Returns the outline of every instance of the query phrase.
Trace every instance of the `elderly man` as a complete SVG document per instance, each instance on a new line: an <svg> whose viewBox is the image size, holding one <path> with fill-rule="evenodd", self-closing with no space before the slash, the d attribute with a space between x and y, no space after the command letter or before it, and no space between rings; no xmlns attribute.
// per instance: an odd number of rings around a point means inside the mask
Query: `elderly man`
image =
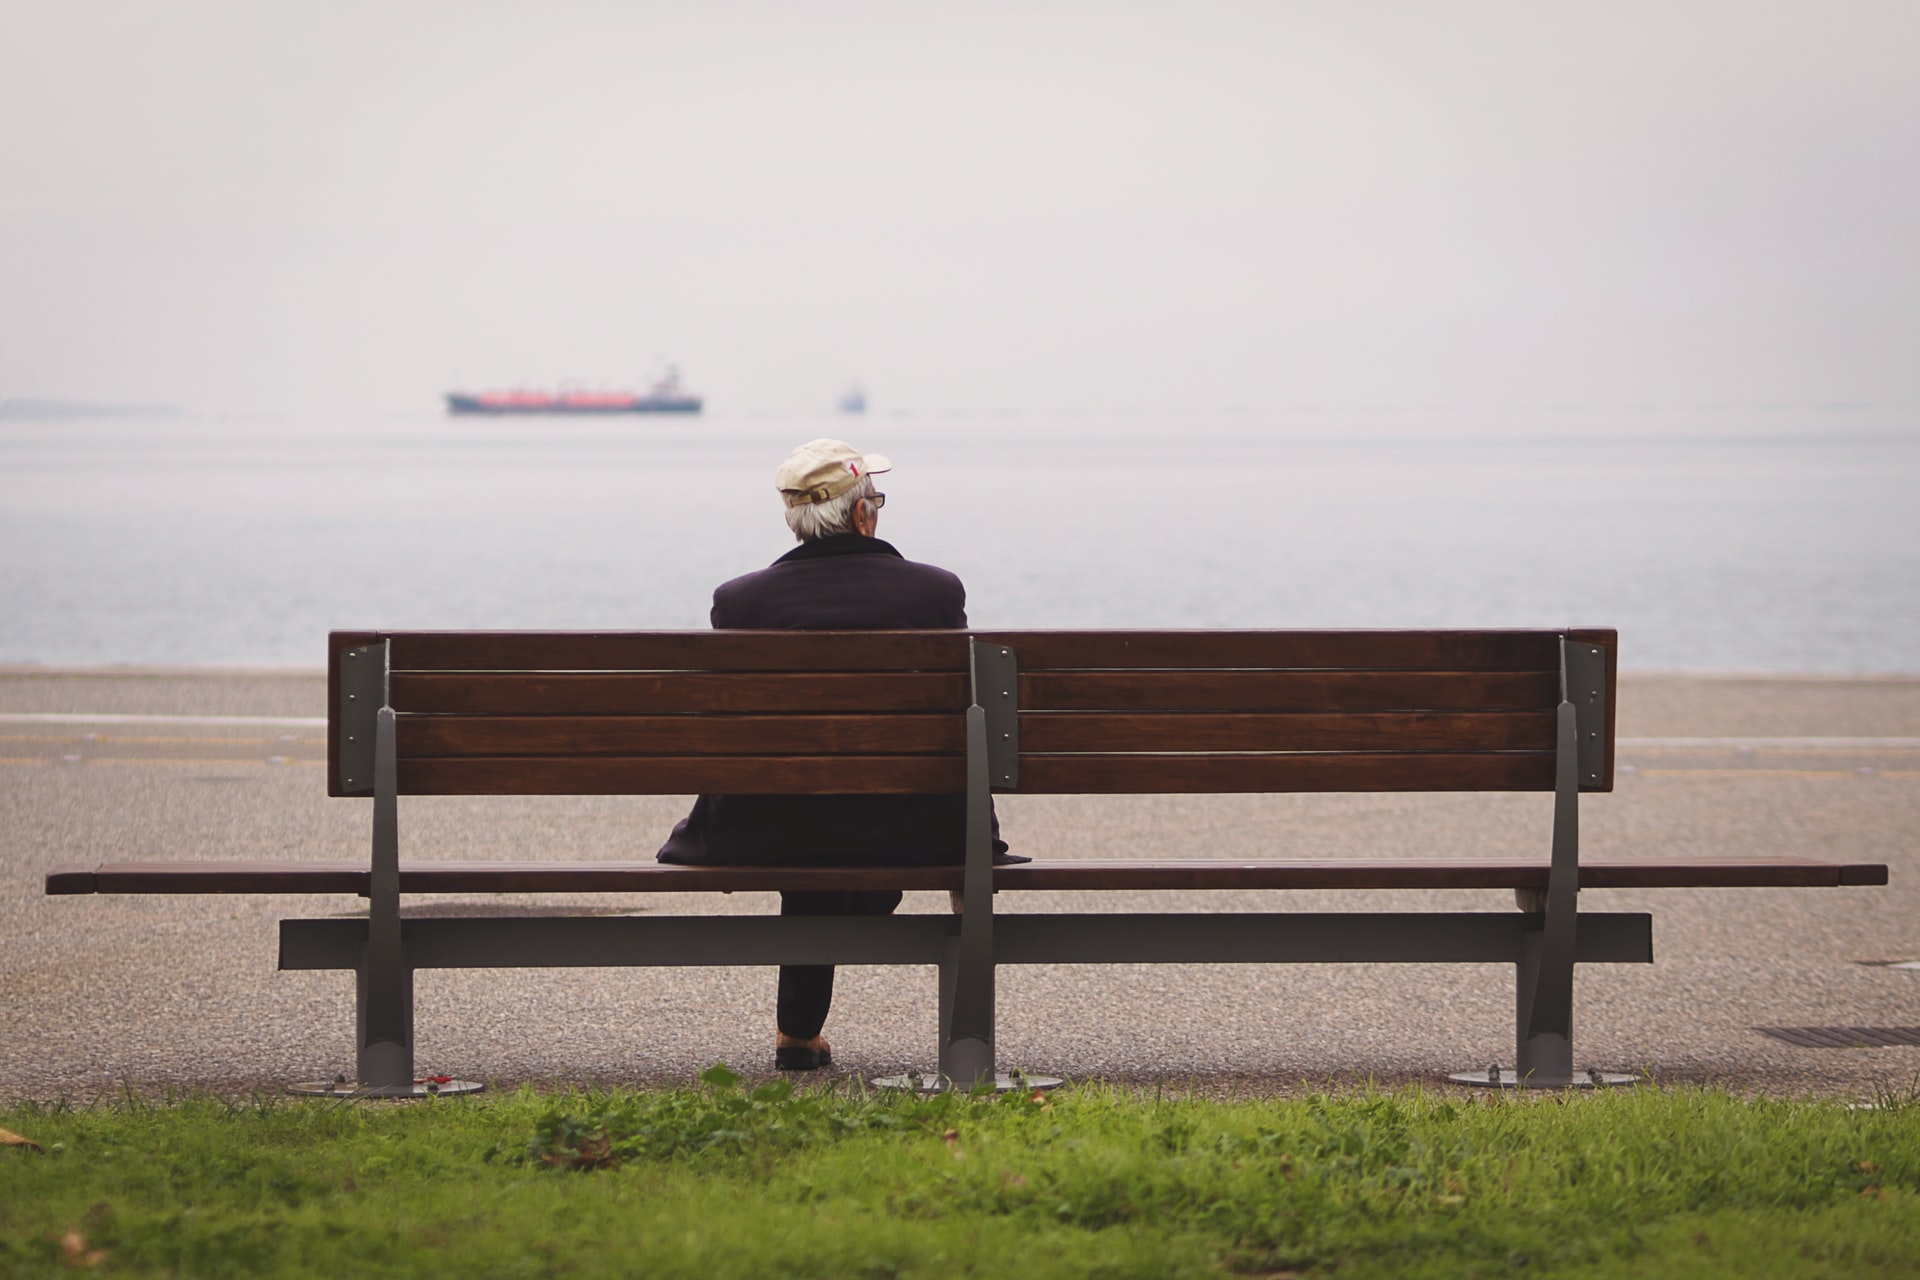
<svg viewBox="0 0 1920 1280"><path fill-rule="evenodd" d="M892 469L886 457L862 453L842 441L821 438L796 448L774 473L788 523L800 544L765 569L728 581L715 590L710 619L716 629L958 629L967 626L964 587L951 571L906 560L892 545L874 536L886 496L875 489L871 476ZM702 796L657 853L663 862L705 865L925 865L963 862L964 796ZM785 1070L807 1070L831 1063L830 1047L821 1034L832 998L834 967L791 965L779 969L775 1066ZM889 915L902 899L899 892L783 892L782 915ZM1026 861L1011 857L996 839L996 861Z"/></svg>

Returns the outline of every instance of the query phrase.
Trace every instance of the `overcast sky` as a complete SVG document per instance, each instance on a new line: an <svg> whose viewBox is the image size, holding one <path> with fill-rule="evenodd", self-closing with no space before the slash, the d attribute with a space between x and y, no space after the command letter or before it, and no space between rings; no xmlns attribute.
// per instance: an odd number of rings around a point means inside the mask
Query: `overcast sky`
<svg viewBox="0 0 1920 1280"><path fill-rule="evenodd" d="M197 410L430 409L444 388L577 379L628 385L668 359L718 408L816 409L858 377L884 408L1920 401L1920 3L1393 3L1174 4L264 3L0 3L0 395L175 403Z"/></svg>

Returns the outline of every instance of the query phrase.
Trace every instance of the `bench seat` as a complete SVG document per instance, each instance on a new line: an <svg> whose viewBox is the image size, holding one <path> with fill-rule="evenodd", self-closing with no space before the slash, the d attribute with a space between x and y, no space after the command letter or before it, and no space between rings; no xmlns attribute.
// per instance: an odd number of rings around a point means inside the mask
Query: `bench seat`
<svg viewBox="0 0 1920 1280"><path fill-rule="evenodd" d="M1398 858L1377 863L1350 859L1221 860L1056 860L994 868L993 888L1004 891L1514 889L1545 890L1551 867L1535 860ZM963 867L856 868L680 866L649 862L400 862L400 890L411 893L636 893L801 890L960 890ZM367 894L371 874L366 862L126 862L54 869L45 879L48 894L337 893ZM1773 887L1867 886L1887 884L1887 866L1798 857L1755 856L1743 858L1582 860L1579 871L1580 888Z"/></svg>

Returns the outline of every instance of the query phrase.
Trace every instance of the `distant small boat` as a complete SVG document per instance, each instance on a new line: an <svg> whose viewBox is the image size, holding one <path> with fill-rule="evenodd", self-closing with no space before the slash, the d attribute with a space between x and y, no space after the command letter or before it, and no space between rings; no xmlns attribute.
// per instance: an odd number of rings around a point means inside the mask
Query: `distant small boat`
<svg viewBox="0 0 1920 1280"><path fill-rule="evenodd" d="M838 412L851 415L864 414L868 405L863 388L856 386L847 390L838 401Z"/></svg>
<svg viewBox="0 0 1920 1280"><path fill-rule="evenodd" d="M561 415L651 413L696 414L702 410L703 399L681 389L677 369L672 368L647 392L564 390L553 392L521 389L473 393L449 391L445 397L449 413L459 415Z"/></svg>

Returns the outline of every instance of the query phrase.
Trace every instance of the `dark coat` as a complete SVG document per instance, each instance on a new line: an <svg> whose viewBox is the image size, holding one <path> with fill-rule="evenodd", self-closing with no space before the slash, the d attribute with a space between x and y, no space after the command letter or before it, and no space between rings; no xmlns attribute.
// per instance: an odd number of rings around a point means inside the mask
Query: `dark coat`
<svg viewBox="0 0 1920 1280"><path fill-rule="evenodd" d="M842 534L802 543L766 568L728 581L715 590L710 622L715 629L877 630L886 629L965 629L965 590L958 577L946 570L907 560L887 541L854 534Z"/></svg>
<svg viewBox="0 0 1920 1280"><path fill-rule="evenodd" d="M701 796L656 855L663 862L703 865L939 865L963 862L965 797L960 795L884 796ZM724 583L715 592L710 621L716 629L965 629L965 588L951 571L906 560L889 542L845 533L800 544L769 567Z"/></svg>

